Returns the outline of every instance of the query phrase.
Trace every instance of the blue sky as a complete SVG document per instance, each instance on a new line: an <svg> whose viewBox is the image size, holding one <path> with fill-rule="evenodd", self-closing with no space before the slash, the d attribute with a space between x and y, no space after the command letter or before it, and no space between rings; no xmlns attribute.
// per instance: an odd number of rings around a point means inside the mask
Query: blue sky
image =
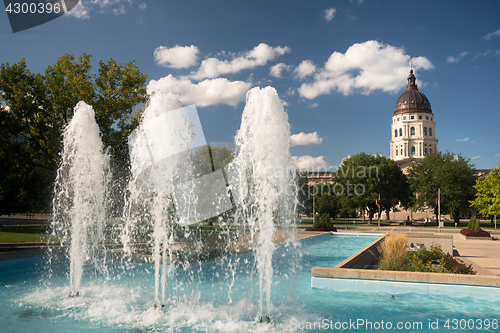
<svg viewBox="0 0 500 333"><path fill-rule="evenodd" d="M40 26L13 35L5 12L0 15L0 62L16 63L24 57L31 72L42 72L64 54L91 54L95 71L100 60L114 59L120 63L135 60L140 70L148 75L148 90L175 91L183 104L196 104L208 142L232 142L240 123L246 92L254 86L273 86L284 102L294 136L291 151L298 166L313 168L336 166L348 155L362 152L389 156L390 126L396 100L404 90L409 69L408 60L412 61L419 88L430 100L436 123L435 135L439 140L438 149L470 157L477 168L495 168L500 158L500 105L497 98L500 74L500 1L351 1L347 0L331 1L166 1L94 0L82 2L68 14Z"/></svg>

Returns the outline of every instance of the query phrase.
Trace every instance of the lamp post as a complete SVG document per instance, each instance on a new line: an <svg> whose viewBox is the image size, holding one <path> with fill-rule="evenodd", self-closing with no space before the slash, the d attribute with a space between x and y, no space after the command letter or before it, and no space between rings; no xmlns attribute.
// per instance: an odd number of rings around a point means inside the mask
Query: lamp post
<svg viewBox="0 0 500 333"><path fill-rule="evenodd" d="M440 210L440 188L438 188L438 232L440 232L441 225Z"/></svg>

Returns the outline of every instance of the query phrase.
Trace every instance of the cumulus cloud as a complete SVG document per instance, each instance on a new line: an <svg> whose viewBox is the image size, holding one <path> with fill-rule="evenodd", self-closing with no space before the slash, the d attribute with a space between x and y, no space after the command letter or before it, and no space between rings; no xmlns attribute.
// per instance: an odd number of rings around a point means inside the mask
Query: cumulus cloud
<svg viewBox="0 0 500 333"><path fill-rule="evenodd" d="M408 72L408 63L411 58L415 71L434 68L433 64L425 57L412 58L406 54L403 48L396 47L373 40L351 45L345 53L333 52L323 67L315 73L313 82L302 84L298 91L302 97L312 99L320 95L328 94L335 90L347 96L356 92L367 94L378 89L388 92L396 92L404 85Z"/></svg>
<svg viewBox="0 0 500 333"><path fill-rule="evenodd" d="M164 66L178 69L183 68L188 68L193 66L197 64L198 54L200 53L199 48L193 45L189 46L177 46L170 48L163 46L157 47L154 52L155 62L160 65Z"/></svg>
<svg viewBox="0 0 500 333"><path fill-rule="evenodd" d="M161 91L172 92L179 95L179 100L185 104L195 104L200 107L219 104L225 104L235 106L239 103L245 100L246 93L251 87L250 83L242 81L230 81L225 78L206 79L198 83L192 82L189 78L184 76L179 78L169 75L158 80L151 80L147 87L148 93L159 90Z"/></svg>
<svg viewBox="0 0 500 333"><path fill-rule="evenodd" d="M459 56L455 57L456 56L448 56L447 58L447 62L450 63L455 63L459 61L469 53L467 52L462 52Z"/></svg>
<svg viewBox="0 0 500 333"><path fill-rule="evenodd" d="M456 141L459 142L465 142L469 140L469 137L465 137L467 138L459 139L457 137Z"/></svg>
<svg viewBox="0 0 500 333"><path fill-rule="evenodd" d="M470 159L473 160L477 159L481 157L480 155L476 156L475 156Z"/></svg>
<svg viewBox="0 0 500 333"><path fill-rule="evenodd" d="M292 156L292 164L298 169L302 171L321 171L321 170L325 171L330 169L330 168L324 159L324 156L314 157L307 155L297 157L299 156Z"/></svg>
<svg viewBox="0 0 500 333"><path fill-rule="evenodd" d="M290 70L291 66L287 65L283 63L278 63L270 68L270 75L277 78L281 78L284 72Z"/></svg>
<svg viewBox="0 0 500 333"><path fill-rule="evenodd" d="M75 17L79 19L86 19L90 18L90 12L95 11L102 13L111 12L116 15L126 14L126 8L132 6L133 1L129 0L80 0L76 6L67 13L67 15ZM146 3L139 3L138 8L142 9L146 8Z"/></svg>
<svg viewBox="0 0 500 333"><path fill-rule="evenodd" d="M297 79L303 79L315 73L316 69L316 66L309 60L304 60L295 68L294 72Z"/></svg>
<svg viewBox="0 0 500 333"><path fill-rule="evenodd" d="M487 34L483 37L484 39L489 40L493 37L497 37L500 36L500 29L497 30L493 32L491 32Z"/></svg>
<svg viewBox="0 0 500 333"><path fill-rule="evenodd" d="M221 60L217 58L208 58L203 60L198 71L192 73L191 77L198 80L206 78L214 78L224 74L237 73L243 70L265 65L269 61L273 60L278 57L291 51L289 47L272 47L264 43L262 43L252 49L238 56L233 56L233 58L229 60Z"/></svg>
<svg viewBox="0 0 500 333"><path fill-rule="evenodd" d="M328 22L330 22L334 17L337 11L335 8L328 8L327 10L326 8L324 12L325 16L325 20Z"/></svg>
<svg viewBox="0 0 500 333"><path fill-rule="evenodd" d="M307 145L315 144L319 144L321 143L323 139L322 138L318 136L317 132L311 133L306 133L302 132L298 134L291 135L290 140L290 145L292 146Z"/></svg>

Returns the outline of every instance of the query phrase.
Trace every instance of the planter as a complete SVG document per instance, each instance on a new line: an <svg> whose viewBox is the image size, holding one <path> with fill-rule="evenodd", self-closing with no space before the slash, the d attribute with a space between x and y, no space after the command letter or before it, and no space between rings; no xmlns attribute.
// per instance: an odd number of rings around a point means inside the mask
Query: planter
<svg viewBox="0 0 500 333"><path fill-rule="evenodd" d="M469 236L465 236L462 234L459 235L464 239L469 240L480 240L491 241L494 239L490 236L491 237L477 237Z"/></svg>

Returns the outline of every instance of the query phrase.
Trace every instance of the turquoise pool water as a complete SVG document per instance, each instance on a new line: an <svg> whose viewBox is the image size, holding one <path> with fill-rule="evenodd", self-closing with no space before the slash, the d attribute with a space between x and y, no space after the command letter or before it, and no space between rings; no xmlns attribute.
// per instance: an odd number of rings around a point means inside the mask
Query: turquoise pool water
<svg viewBox="0 0 500 333"><path fill-rule="evenodd" d="M316 266L333 266L378 238L377 234L360 236L327 234L302 241L300 247L284 246L277 248L273 258L274 269L272 307L272 324L259 324L255 322L258 293L258 281L252 255L248 254L188 267L178 267L171 270L169 280L169 298L164 311L153 309L154 288L153 263L126 261L116 258L108 258L107 273L87 273L82 283L82 297L68 298L67 260L60 256L55 256L38 255L0 260L0 303L2 307L0 314L1 332L248 332L263 331L276 332L301 331L320 332L382 331L435 332L447 331L490 332L499 331L500 300L458 295L425 295L408 293L393 295L386 293L360 293L311 288L311 267Z"/></svg>

